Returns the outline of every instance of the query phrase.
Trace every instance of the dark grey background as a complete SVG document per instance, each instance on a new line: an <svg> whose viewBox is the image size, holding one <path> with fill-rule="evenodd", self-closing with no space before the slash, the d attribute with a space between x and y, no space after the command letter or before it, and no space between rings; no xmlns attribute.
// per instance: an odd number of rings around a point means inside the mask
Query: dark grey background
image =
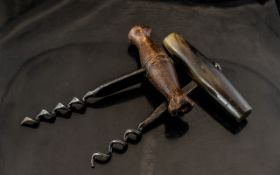
<svg viewBox="0 0 280 175"><path fill-rule="evenodd" d="M274 1L269 1L263 5L250 1L232 1L229 6L218 1L213 5L205 4L201 6L190 1L106 0L101 1L85 0L42 0L38 1L2 0L0 6L0 92L1 99L0 110L0 175L71 174L131 174L148 175L179 174L202 175L206 174L225 175L278 175L280 171L280 98L280 59L280 21ZM57 102L67 103L73 96L82 97L84 93L109 80L137 69L137 62L128 50L127 32L134 24L148 24L153 30L153 39L159 43L170 32L180 32L185 38L206 55L217 60L221 64L226 75L247 99L254 109L244 130L234 135L198 106L180 120L164 120L168 124L158 126L146 134L138 145L130 145L126 153L122 155L114 154L112 161L105 165L98 164L95 170L90 168L89 160L92 152L105 151L110 140L121 137L126 128L133 128L153 110L152 102L158 100L148 94L150 88L139 88L125 93L120 99L110 100L98 108L88 108L85 114L73 114L70 119L59 118L52 124L42 122L39 128L35 129L20 127L19 123L25 115L35 116L41 108L52 109Z"/></svg>

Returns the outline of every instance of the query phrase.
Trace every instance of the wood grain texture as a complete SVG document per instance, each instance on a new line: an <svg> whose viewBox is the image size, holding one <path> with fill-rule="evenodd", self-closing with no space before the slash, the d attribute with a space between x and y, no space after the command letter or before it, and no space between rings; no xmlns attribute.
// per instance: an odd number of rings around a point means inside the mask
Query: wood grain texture
<svg viewBox="0 0 280 175"><path fill-rule="evenodd" d="M135 45L138 48L142 67L146 67L145 68L147 72L147 77L152 84L165 96L168 101L168 109L169 113L173 116L181 115L191 110L194 104L188 97L184 96L179 84L175 68L171 59L165 52L162 48L157 47L150 38L151 34L151 29L147 27L141 26L134 26L129 32L128 37L131 43Z"/></svg>

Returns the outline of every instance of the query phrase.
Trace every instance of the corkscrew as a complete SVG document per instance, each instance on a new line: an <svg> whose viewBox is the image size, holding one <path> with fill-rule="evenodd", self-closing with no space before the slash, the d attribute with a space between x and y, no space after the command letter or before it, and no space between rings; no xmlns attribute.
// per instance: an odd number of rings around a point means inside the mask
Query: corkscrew
<svg viewBox="0 0 280 175"><path fill-rule="evenodd" d="M156 108L144 121L140 122L136 129L127 129L121 139L115 139L110 142L106 153L98 152L92 154L91 159L91 166L95 168L95 162L107 162L112 158L113 152L125 151L128 146L131 142L139 141L145 132L145 129L161 117L163 113L167 112L174 117L180 116L192 110L195 103L188 95L198 87L210 95L236 122L243 122L253 109L223 74L219 64L214 64L205 56L192 46L179 35L175 33L169 34L163 41L163 45L166 50L155 45L150 38L151 32L150 28L142 26L134 26L129 32L128 37L130 42L138 48L142 68L122 76L100 86L93 90L88 92L80 99L75 97L66 105L59 102L51 112L44 109L35 117L25 117L21 124L27 126L36 126L42 121L49 121L59 116L65 116L72 112L80 112L91 104L105 97L112 95L141 82L146 79L165 97L165 101ZM187 76L192 80L182 89L179 83L176 68L183 65L186 70L187 74L182 76Z"/></svg>
<svg viewBox="0 0 280 175"><path fill-rule="evenodd" d="M76 97L72 97L74 98L66 105L63 104L59 102L50 113L47 109L42 109L37 116L33 117L26 117L21 121L21 125L26 126L32 127L36 127L39 125L40 121L50 121L54 120L57 116L66 116L70 114L72 112L80 112L84 110L88 105L92 104L100 99L118 92L119 91L137 83L143 78L145 70L144 69L140 69L138 70L120 77L99 86L95 89L91 91L89 91L80 99Z"/></svg>
<svg viewBox="0 0 280 175"><path fill-rule="evenodd" d="M93 153L91 157L91 165L93 169L95 166L95 161L102 162L107 162L112 158L113 150L122 151L123 151L127 148L129 141L139 141L144 133L145 129L157 120L162 117L164 112L166 112L168 108L167 106L167 102L165 101L156 108L144 121L140 122L137 128L135 129L127 129L124 134L122 139L123 140L119 139L112 140L109 144L107 153L103 153L99 152ZM197 84L193 81L190 82L190 83L186 85L183 89L184 95L189 95L197 86ZM117 147L119 145L122 147Z"/></svg>

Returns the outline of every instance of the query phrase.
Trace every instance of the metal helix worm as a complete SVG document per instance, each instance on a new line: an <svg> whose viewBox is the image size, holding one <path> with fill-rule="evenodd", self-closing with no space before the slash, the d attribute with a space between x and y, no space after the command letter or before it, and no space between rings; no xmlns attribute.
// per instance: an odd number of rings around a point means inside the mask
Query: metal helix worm
<svg viewBox="0 0 280 175"><path fill-rule="evenodd" d="M142 127L139 125L137 129L127 129L124 134L123 136L123 140L118 139L112 140L109 144L107 153L97 152L92 154L91 159L91 167L94 168L95 168L95 163L96 161L101 162L108 162L111 158L114 150L122 151L126 149L130 140L133 141L138 141L141 139L142 135ZM116 146L119 145L121 146L121 148Z"/></svg>
<svg viewBox="0 0 280 175"><path fill-rule="evenodd" d="M93 90L88 92L84 95L82 99L75 97L66 105L59 103L55 106L51 112L47 111L46 109L42 109L39 113L35 118L30 117L26 117L22 120L21 125L33 127L38 126L38 124L42 121L50 121L54 119L58 116L66 116L66 115L71 113L72 112L77 112L81 111L86 108L88 104L94 103L96 99L97 100L104 97L109 96L115 93L132 85L139 83L139 82L142 78L145 72L145 68L141 68L128 74L126 74L122 76L99 86Z"/></svg>
<svg viewBox="0 0 280 175"><path fill-rule="evenodd" d="M77 112L81 111L85 109L87 105L91 103L89 99L95 95L98 91L96 90L90 91L85 94L81 101L79 98L75 97L73 97L71 101L66 105L63 104L59 102L53 109L50 113L47 109L43 109L34 117L36 118L28 117L24 117L24 118L21 123L21 125L35 127L33 126L37 126L40 122L41 121L50 121L54 119L58 116L65 116L73 112Z"/></svg>

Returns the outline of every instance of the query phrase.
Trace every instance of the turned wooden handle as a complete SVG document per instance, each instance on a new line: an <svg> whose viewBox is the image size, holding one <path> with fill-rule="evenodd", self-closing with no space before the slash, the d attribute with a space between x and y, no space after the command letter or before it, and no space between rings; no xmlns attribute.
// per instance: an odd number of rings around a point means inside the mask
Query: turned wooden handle
<svg viewBox="0 0 280 175"><path fill-rule="evenodd" d="M147 27L143 26L135 26L129 31L128 35L129 41L137 47L139 51L140 59L142 67L146 68L147 77L152 84L165 96L168 102L168 109L171 115L175 116L180 115L187 112L191 110L194 104L187 96L183 95L183 92L180 87L175 69L173 62L163 49L156 46L152 41L150 37L151 35L151 29Z"/></svg>

